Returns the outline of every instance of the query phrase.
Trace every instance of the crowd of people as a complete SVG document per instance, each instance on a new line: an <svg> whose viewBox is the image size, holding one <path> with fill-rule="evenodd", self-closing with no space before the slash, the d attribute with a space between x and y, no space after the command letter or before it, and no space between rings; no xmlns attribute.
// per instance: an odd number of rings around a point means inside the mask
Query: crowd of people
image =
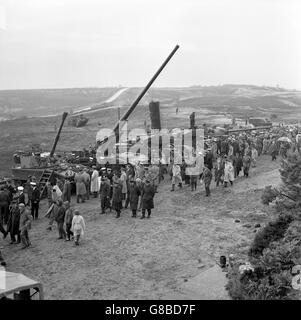
<svg viewBox="0 0 301 320"><path fill-rule="evenodd" d="M205 142L205 149L203 162L197 163L200 158L196 157L193 163L172 164L166 165L160 163L147 165L140 163L134 165L130 164L112 167L108 165L101 168L94 166L90 169L77 166L73 175L77 203L84 203L92 198L99 198L98 214L105 214L114 210L116 218L120 218L122 210L129 207L133 218L137 218L137 213L141 211L140 219L150 218L154 207L154 198L160 182L169 176L171 181L171 192L176 191L176 186L181 190L184 184L190 186L193 193L197 188L198 184L204 185L206 197L211 195L210 188L213 178L217 187L221 186L225 187L232 186L235 180L242 174L245 178L249 177L250 166L256 167L258 156L270 154L272 162L279 156L285 159L288 151L301 152L301 135L296 127L282 126L261 132L255 131L247 131L226 136L208 138ZM22 243L22 249L28 248L31 244L29 236L32 221L39 218L39 207L41 192L35 177L29 177L27 183L15 188L11 180L7 180L5 185L0 185L0 231L5 239L9 233L12 244ZM48 230L52 231L53 223L57 222L58 239L74 240L75 245L79 245L80 239L83 235L86 227L84 219L80 212L71 205L72 184L69 178L58 178L53 182L48 181L46 186L48 203L48 211L46 215L49 220ZM5 263L0 252L0 263Z"/></svg>

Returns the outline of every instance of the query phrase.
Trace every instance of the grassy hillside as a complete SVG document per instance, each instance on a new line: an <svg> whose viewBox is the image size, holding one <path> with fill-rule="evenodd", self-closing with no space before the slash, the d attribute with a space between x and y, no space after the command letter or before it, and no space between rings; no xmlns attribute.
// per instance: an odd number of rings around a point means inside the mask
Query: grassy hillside
<svg viewBox="0 0 301 320"><path fill-rule="evenodd" d="M130 88L109 105L105 105L101 103L117 92L119 88L92 88L88 89L71 89L0 91L0 109L3 108L0 117L10 112L16 117L51 114L58 114L60 115L46 118L26 118L0 122L0 176L10 176L11 158L16 149L30 149L32 144L40 144L44 150L50 150L55 136L54 128L59 125L62 113L76 107L94 104L100 104L101 108L107 108L91 112L86 115L89 119L88 125L82 128L76 128L65 125L62 132L57 148L60 151L81 149L95 143L96 133L102 127L111 128L117 120L117 111L116 106L120 106L121 116L141 92L142 88ZM296 91L288 91L283 89L253 86L229 85L213 87L202 87L198 86L185 88L151 88L131 116L128 123L129 127L143 127L145 121L150 124L148 104L151 100L160 100L162 128L189 127L189 116L192 112L196 112L196 124L221 124L231 121L232 114L237 117L254 116L270 117L274 113L280 121L297 122L301 117L301 93ZM176 107L180 109L176 115Z"/></svg>
<svg viewBox="0 0 301 320"><path fill-rule="evenodd" d="M105 101L109 97L115 93L118 89L116 88L72 88L70 89L48 89L26 90L10 90L0 91L0 117L9 119L18 117L29 116L41 116L45 115L56 114L65 110L69 111L74 108L88 105Z"/></svg>

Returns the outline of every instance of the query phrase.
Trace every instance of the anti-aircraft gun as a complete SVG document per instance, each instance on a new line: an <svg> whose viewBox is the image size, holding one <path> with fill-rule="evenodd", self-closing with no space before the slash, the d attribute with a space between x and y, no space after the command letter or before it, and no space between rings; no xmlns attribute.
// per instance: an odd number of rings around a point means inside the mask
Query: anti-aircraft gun
<svg viewBox="0 0 301 320"><path fill-rule="evenodd" d="M20 182L26 182L29 176L35 177L37 182L40 186L41 196L44 192L45 188L48 181L53 181L57 177L64 177L61 173L57 171L58 167L55 162L53 158L56 147L59 140L60 136L63 126L68 114L67 112L64 112L62 116L61 124L54 140L52 148L50 153L43 153L34 149L30 151L24 151L20 150L15 152L13 156L13 163L12 172L13 180Z"/></svg>
<svg viewBox="0 0 301 320"><path fill-rule="evenodd" d="M119 142L119 133L121 130L120 126L123 122L127 121L129 117L135 109L139 103L140 101L149 89L154 82L165 67L176 52L179 48L179 45L176 45L175 47L160 67L139 95L130 107L121 118L115 125L113 128L113 131L116 137L117 146ZM110 137L106 137L103 139L98 141L97 143L97 147L101 146L102 145L106 142L107 142Z"/></svg>

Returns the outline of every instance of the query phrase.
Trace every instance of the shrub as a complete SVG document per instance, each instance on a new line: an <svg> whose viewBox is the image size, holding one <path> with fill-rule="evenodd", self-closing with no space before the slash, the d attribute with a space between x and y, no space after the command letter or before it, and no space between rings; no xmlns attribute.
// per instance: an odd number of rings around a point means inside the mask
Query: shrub
<svg viewBox="0 0 301 320"><path fill-rule="evenodd" d="M262 254L263 250L268 247L271 242L282 238L291 221L293 220L293 216L290 214L282 214L274 221L269 222L262 230L258 231L252 244L249 250L249 256L253 257L257 257Z"/></svg>

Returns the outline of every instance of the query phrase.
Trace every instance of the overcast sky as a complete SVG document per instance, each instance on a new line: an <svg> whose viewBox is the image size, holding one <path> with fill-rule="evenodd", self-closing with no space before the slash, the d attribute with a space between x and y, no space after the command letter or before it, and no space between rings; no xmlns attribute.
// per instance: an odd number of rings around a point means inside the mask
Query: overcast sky
<svg viewBox="0 0 301 320"><path fill-rule="evenodd" d="M52 88L101 86L144 86L175 46L179 44L180 48L154 85L163 86L215 85L229 83L267 85L301 89L301 0L92 0L0 0L0 89L43 88Z"/></svg>

